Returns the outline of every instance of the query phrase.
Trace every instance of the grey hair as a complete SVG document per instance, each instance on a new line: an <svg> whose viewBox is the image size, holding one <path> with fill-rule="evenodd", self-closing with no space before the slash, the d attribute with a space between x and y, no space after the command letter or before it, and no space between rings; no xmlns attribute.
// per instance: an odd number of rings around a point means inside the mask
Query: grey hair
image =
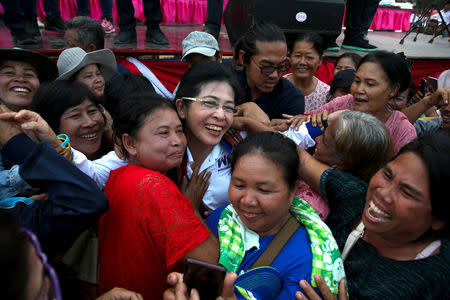
<svg viewBox="0 0 450 300"><path fill-rule="evenodd" d="M65 23L67 29L75 29L77 32L77 37L83 49L87 52L87 49L90 44L94 44L98 50L104 48L104 30L99 22L89 17L85 16L79 16L73 18Z"/></svg>
<svg viewBox="0 0 450 300"><path fill-rule="evenodd" d="M367 181L383 166L391 159L393 154L392 147L391 138L384 124L374 116L362 112L352 111L343 111L339 116L337 122L337 127L334 139L337 158L342 162L341 165L343 169Z"/></svg>

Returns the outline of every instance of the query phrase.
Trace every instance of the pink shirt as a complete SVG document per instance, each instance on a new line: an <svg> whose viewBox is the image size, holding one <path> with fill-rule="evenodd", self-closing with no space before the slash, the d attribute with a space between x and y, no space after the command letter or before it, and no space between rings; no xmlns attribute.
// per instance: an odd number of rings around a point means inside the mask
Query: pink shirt
<svg viewBox="0 0 450 300"><path fill-rule="evenodd" d="M313 76L317 80L317 84L313 92L308 95L304 95L304 100L305 104L304 113L308 113L312 110L316 109L322 106L327 103L327 96L330 89L330 86L317 78ZM287 79L289 75L290 75L294 76L290 73L283 76Z"/></svg>
<svg viewBox="0 0 450 300"><path fill-rule="evenodd" d="M295 196L299 198L304 200L311 205L311 206L318 214L322 220L325 220L328 215L330 211L328 205L321 195L313 190L308 184L303 181L300 181L299 186L296 192Z"/></svg>
<svg viewBox="0 0 450 300"><path fill-rule="evenodd" d="M327 102L327 97L330 87L330 86L315 77L318 81L316 87L312 93L304 96L305 98L305 113L309 113L310 111L318 108L326 104Z"/></svg>
<svg viewBox="0 0 450 300"><path fill-rule="evenodd" d="M393 111L392 113L385 123L386 128L390 135L393 145L394 150L394 154L397 154L402 147L410 142L417 137L417 135L414 127L403 113L399 111ZM353 96L350 94L344 96L336 98L321 107L310 112L312 114L316 114L325 110L326 110L330 113L340 110L353 110Z"/></svg>

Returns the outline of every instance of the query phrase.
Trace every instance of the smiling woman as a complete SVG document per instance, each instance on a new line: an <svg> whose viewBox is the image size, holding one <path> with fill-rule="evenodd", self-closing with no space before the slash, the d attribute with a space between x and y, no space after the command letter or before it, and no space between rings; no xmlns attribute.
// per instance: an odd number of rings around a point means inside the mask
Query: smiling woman
<svg viewBox="0 0 450 300"><path fill-rule="evenodd" d="M18 49L0 49L0 104L4 105L10 110L17 112L22 109L26 109L30 106L34 93L41 83L55 79L57 75L57 71L56 64L45 55L30 51ZM0 154L0 199L4 199L10 197L20 194L25 195L29 195L32 189L20 176L18 171L19 169L17 165L7 169Z"/></svg>
<svg viewBox="0 0 450 300"><path fill-rule="evenodd" d="M33 98L31 109L41 115L47 122L56 134L64 133L68 135L70 140L71 146L85 155L90 159L98 158L102 153L101 146L102 137L105 125L105 118L100 109L97 99L85 85L78 82L70 82L63 80L56 81L42 85L36 92Z"/></svg>
<svg viewBox="0 0 450 300"><path fill-rule="evenodd" d="M169 100L151 94L147 95L132 95L120 102L116 112L113 128L117 143L128 160L128 165L112 171L106 184L105 191L109 201L109 211L101 218L99 228L99 288L101 293L119 285L134 290L142 294L145 299L161 299L166 286L166 280L169 270L180 270L180 262L189 257L215 263L217 259L217 242L211 237L187 198L180 192L174 183L167 177L168 171L181 164L186 144L186 138L174 106Z"/></svg>
<svg viewBox="0 0 450 300"><path fill-rule="evenodd" d="M57 71L56 66L52 60L41 54L29 51L18 49L0 49L0 103L5 104L10 110L17 111L28 108L34 93L41 83L54 79L57 75Z"/></svg>
<svg viewBox="0 0 450 300"><path fill-rule="evenodd" d="M325 83L318 79L314 75L322 62L322 57L324 50L324 43L322 37L316 33L312 32L307 33L300 33L294 38L289 50L289 59L292 72L284 76L290 81L302 92L305 97L305 114L325 104L330 87Z"/></svg>
<svg viewBox="0 0 450 300"><path fill-rule="evenodd" d="M63 80L77 81L86 85L94 93L95 97L99 99L103 96L105 85L105 81L109 80L114 74L116 70L116 64L115 57L112 51L108 49L103 49L87 53L82 49L78 47L75 47L64 50L59 56L57 64L59 73L59 77L56 79Z"/></svg>
<svg viewBox="0 0 450 300"><path fill-rule="evenodd" d="M195 167L199 168L200 172L207 170L211 172L208 189L203 198L203 203L210 209L214 209L228 202L227 190L229 182L229 158L233 144L243 138L238 131L234 132L234 141L230 143L230 132L227 133L233 122L236 109L236 103L242 93L239 85L231 72L219 63L211 61L204 61L195 65L182 77L176 97L176 105L179 116L183 123L187 139L186 160L186 166L181 175L191 178Z"/></svg>
<svg viewBox="0 0 450 300"><path fill-rule="evenodd" d="M308 153L301 151L300 155L303 163L300 168L309 184L320 185L321 191L330 206L330 216L327 223L332 230L343 256L349 294L351 298L364 299L384 298L389 299L448 299L450 295L448 260L450 256L449 231L449 213L445 208L448 191L447 185L450 179L450 136L448 132L441 133L420 138L405 146L395 158L384 166L373 176L368 184L360 179L346 172L322 165L313 159ZM321 175L313 177L308 175L319 170Z"/></svg>
<svg viewBox="0 0 450 300"><path fill-rule="evenodd" d="M368 113L374 116L384 123L391 136L394 150L394 153L398 153L401 148L416 137L416 131L405 115L399 111L392 111L388 105L389 100L397 96L402 92L407 90L412 80L410 71L404 60L398 55L384 51L375 51L363 57L358 67L354 81L351 87L351 94L336 98L321 107L310 112L316 120L320 121L324 116L324 111L331 113L335 111L347 109Z"/></svg>
<svg viewBox="0 0 450 300"><path fill-rule="evenodd" d="M299 290L298 281L303 279L311 283L312 274L320 272L331 285L335 286L344 275L342 263L336 244L327 227L321 221L318 215L304 201L294 197L299 178L299 160L296 143L278 133L270 132L262 132L249 136L234 149L231 164L231 179L228 192L231 203L215 210L207 219L207 224L218 237L220 246L220 256L219 263L226 267L228 271L240 274L234 286L243 287L245 280L266 281L265 275L259 272L269 266L276 278L280 280L280 284L274 288L275 284L267 284L270 293L265 294L261 289L250 289L255 299L294 299L295 292ZM281 247L274 251L273 244L281 244ZM280 236L285 236L285 244Z"/></svg>

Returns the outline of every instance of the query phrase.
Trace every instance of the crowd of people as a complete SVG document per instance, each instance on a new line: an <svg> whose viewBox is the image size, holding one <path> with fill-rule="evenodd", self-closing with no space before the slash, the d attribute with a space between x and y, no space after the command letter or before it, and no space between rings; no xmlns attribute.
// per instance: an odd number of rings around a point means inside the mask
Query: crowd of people
<svg viewBox="0 0 450 300"><path fill-rule="evenodd" d="M222 289L213 292L223 299L446 299L450 298L449 213L445 210L450 174L450 86L429 87L425 94L415 92L410 67L402 56L378 49L362 57L348 52L336 59L333 79L330 86L315 76L327 43L316 33L301 33L288 41L279 27L267 21L255 23L235 46L231 69L223 64L216 38L206 32L191 32L183 42L183 59L189 64L172 97L163 96L152 81L141 75L132 74L116 61L113 51L104 48L104 30L101 23L81 15L66 23L66 47L55 63L43 54L20 49L0 49L0 257L3 290L7 299L199 299L200 295L183 282L183 264L190 258L226 268ZM122 27L116 43L135 38L134 22ZM148 22L147 38L162 39L157 22Z"/></svg>

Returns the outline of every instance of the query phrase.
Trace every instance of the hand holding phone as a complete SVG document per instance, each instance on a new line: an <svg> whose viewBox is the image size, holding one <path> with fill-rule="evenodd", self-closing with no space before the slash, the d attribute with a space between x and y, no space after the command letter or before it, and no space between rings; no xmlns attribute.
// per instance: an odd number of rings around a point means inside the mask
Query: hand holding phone
<svg viewBox="0 0 450 300"><path fill-rule="evenodd" d="M183 279L184 282L188 288L188 294L192 288L196 288L200 295L200 298L208 300L209 299L213 300L221 294L224 279L227 271L223 266L217 265L202 261L194 259L188 258L185 263Z"/></svg>

